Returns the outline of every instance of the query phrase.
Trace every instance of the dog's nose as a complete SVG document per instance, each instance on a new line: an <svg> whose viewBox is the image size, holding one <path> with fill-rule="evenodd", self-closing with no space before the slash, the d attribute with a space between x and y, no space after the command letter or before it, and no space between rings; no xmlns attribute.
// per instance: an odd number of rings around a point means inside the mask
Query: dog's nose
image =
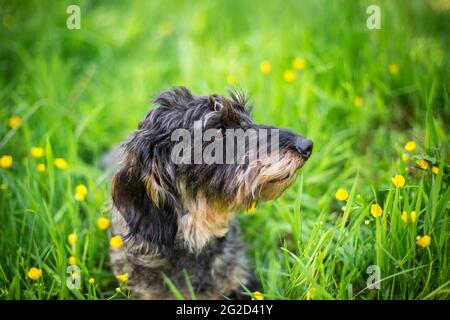
<svg viewBox="0 0 450 320"><path fill-rule="evenodd" d="M300 155L306 160L311 156L313 147L313 142L310 140L305 138L299 137L296 140L295 144L295 148Z"/></svg>

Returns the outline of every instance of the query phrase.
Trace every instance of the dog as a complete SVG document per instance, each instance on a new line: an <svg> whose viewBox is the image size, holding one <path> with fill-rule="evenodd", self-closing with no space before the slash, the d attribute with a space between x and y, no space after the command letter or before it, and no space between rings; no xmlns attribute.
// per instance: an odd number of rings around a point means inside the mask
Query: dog
<svg viewBox="0 0 450 320"><path fill-rule="evenodd" d="M123 157L112 181L112 212L110 236L120 236L123 240L123 248L111 250L111 262L113 270L116 274L128 273L132 299L174 299L169 280L185 298L193 290L197 299L249 299L249 292L258 289L258 284L245 251L238 224L233 218L237 213L249 208L257 202L276 199L295 181L296 173L310 157L314 145L311 141L289 130L253 123L247 96L240 91L229 91L229 97L216 94L208 96L194 96L186 87L177 87L159 93L153 101L155 106L140 123L137 130L121 145ZM264 143L255 144L259 158L251 161L241 161L249 158L251 137L238 144L245 149L242 155L234 155L238 146L227 148L222 155L211 153L232 161L224 163L213 163L209 161L197 163L186 161L189 157L184 155L178 158L173 156L173 150L179 141L174 141L173 132L177 130L193 134L197 123L202 123L202 130L214 130L216 146L225 146L225 140L233 130L252 130L257 132L256 137L261 139L262 131L269 141L266 145L270 152L260 152ZM184 150L193 155L204 154L208 147L207 139L203 138Z"/></svg>

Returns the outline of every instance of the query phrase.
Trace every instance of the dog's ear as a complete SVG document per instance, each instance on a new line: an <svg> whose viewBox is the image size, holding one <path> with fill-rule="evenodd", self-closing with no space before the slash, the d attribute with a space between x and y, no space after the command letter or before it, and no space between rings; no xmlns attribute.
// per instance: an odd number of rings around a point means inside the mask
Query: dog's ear
<svg viewBox="0 0 450 320"><path fill-rule="evenodd" d="M175 209L170 201L165 201L163 205L157 205L150 196L147 188L150 182L143 177L140 166L131 160L129 155L127 160L120 170L116 173L113 179L112 194L113 203L122 215L129 226L129 233L126 237L135 238L139 238L151 243L162 246L169 247L173 246L173 244L177 230L177 218Z"/></svg>
<svg viewBox="0 0 450 320"><path fill-rule="evenodd" d="M209 96L208 104L210 109L218 114L217 120L224 124L231 123L238 120L239 116L237 114L232 101L222 96L215 94Z"/></svg>

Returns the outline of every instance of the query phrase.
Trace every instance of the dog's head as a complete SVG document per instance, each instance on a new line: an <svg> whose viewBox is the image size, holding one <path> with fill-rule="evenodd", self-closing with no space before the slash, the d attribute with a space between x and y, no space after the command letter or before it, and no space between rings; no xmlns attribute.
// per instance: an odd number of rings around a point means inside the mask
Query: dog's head
<svg viewBox="0 0 450 320"><path fill-rule="evenodd" d="M121 169L116 173L113 182L113 202L128 223L131 237L138 237L148 242L170 248L178 237L192 251L201 249L211 238L224 236L233 213L247 208L260 200L269 200L277 198L294 182L297 171L312 154L312 142L288 130L254 123L247 106L247 99L242 93L230 92L230 98L217 95L196 97L185 88L179 87L159 94L154 100L157 107L149 112L138 128L124 144L125 156Z"/></svg>

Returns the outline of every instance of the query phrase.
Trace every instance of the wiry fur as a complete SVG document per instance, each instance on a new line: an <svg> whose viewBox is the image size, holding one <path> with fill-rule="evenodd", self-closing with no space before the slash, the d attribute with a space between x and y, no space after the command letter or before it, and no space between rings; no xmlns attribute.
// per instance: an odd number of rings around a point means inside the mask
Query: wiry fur
<svg viewBox="0 0 450 320"><path fill-rule="evenodd" d="M173 164L170 156L174 142L170 140L173 130L182 128L192 132L194 121L202 120L207 129L213 128L225 133L227 129L248 129L273 128L254 123L247 107L247 98L241 93L230 92L230 99L217 95L198 97L192 95L186 88L179 87L159 94L154 101L156 108L149 112L138 128L123 145L124 157L121 166L114 176L112 192L113 205L111 234L122 236L125 241L124 249L112 249L111 260L115 273L128 273L133 297L145 299L165 299L173 297L163 278L163 272L182 293L188 296L186 273L198 298L217 299L225 297L242 297L242 285L254 291L255 284L249 263L246 257L238 226L233 220L235 213L246 208L257 201L275 199L295 180L296 172L304 163L311 153L312 143L288 130L280 129L280 159L274 163L272 153L268 153L264 158L244 163L226 164ZM208 144L204 141L202 150Z"/></svg>

